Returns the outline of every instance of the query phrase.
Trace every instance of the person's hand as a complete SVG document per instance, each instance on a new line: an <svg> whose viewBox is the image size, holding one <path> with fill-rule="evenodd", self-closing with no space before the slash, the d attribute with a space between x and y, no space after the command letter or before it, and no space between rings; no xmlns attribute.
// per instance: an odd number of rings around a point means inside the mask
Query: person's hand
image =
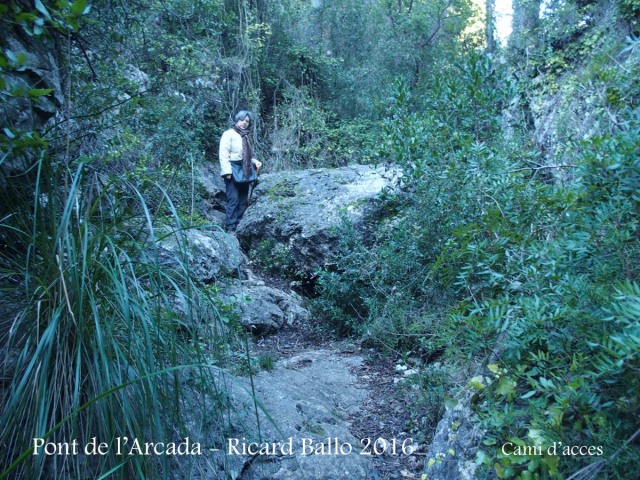
<svg viewBox="0 0 640 480"><path fill-rule="evenodd" d="M262 165L262 162L259 161L255 159L253 159L253 162L257 170L261 170L260 169Z"/></svg>
<svg viewBox="0 0 640 480"><path fill-rule="evenodd" d="M232 176L231 174L226 174L228 175L224 175L224 177L226 180L230 180Z"/></svg>

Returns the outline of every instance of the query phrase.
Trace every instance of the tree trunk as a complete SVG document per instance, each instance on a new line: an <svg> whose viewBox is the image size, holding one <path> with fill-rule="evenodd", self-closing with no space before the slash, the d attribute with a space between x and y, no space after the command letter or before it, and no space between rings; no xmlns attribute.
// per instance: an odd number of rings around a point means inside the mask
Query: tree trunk
<svg viewBox="0 0 640 480"><path fill-rule="evenodd" d="M496 48L495 29L495 0L486 0L486 13L485 22L486 44L486 51L491 54L495 52Z"/></svg>
<svg viewBox="0 0 640 480"><path fill-rule="evenodd" d="M508 44L510 49L515 55L522 56L527 56L532 53L531 49L537 45L537 30L540 20L539 15L541 0L513 0L512 32Z"/></svg>

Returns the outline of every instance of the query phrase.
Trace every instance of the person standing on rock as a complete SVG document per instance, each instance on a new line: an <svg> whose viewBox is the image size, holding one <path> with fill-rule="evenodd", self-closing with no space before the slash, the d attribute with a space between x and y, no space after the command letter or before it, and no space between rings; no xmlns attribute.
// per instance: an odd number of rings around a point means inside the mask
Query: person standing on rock
<svg viewBox="0 0 640 480"><path fill-rule="evenodd" d="M250 136L250 128L252 121L252 113L242 109L234 116L234 125L223 133L220 140L219 153L219 160L221 168L221 175L224 179L226 188L226 230L234 233L248 205L249 190L251 183L256 181L258 172L263 164L253 157L253 153Z"/></svg>

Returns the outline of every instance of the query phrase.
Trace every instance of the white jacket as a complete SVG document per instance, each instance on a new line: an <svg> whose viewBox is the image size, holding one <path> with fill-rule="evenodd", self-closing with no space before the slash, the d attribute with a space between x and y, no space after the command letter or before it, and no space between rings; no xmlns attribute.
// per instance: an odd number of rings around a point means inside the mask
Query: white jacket
<svg viewBox="0 0 640 480"><path fill-rule="evenodd" d="M219 150L219 160L221 168L221 176L230 175L232 172L230 161L238 161L242 162L242 137L233 129L229 129L221 135ZM256 168L260 168L262 164L256 159L252 157L252 162Z"/></svg>
<svg viewBox="0 0 640 480"><path fill-rule="evenodd" d="M231 174L232 172L230 161L242 161L242 137L234 129L228 129L221 136L219 148L219 159L221 170L221 175L223 176Z"/></svg>

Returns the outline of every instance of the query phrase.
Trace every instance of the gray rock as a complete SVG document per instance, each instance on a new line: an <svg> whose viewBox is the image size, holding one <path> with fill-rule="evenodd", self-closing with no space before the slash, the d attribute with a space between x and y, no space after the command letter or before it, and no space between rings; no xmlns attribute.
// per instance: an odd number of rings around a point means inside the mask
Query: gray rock
<svg viewBox="0 0 640 480"><path fill-rule="evenodd" d="M475 391L472 387L466 387L458 397L456 405L452 408L448 408L445 414L438 424L430 449L425 461L424 472L429 480L474 480L476 471L475 456L484 432L479 426L479 419L471 407L471 400Z"/></svg>
<svg viewBox="0 0 640 480"><path fill-rule="evenodd" d="M237 234L243 246L248 250L255 248L265 239L271 239L287 243L298 268L302 271L311 272L318 267L331 263L334 253L338 251L339 237L335 227L341 224L342 215L346 217L366 239L375 222L370 221L380 216L382 203L378 196L383 190L393 185L393 178L399 174L397 169L362 165L355 165L336 169L318 169L295 172L282 172L261 176L260 181L254 192L254 203L247 211L239 226Z"/></svg>
<svg viewBox="0 0 640 480"><path fill-rule="evenodd" d="M302 352L286 360L278 361L273 371L255 373L252 379L234 376L220 371L215 372L216 382L224 391L224 404L228 406L221 412L213 408L203 408L200 394L186 396L186 405L193 405L185 410L184 425L192 442L200 442L203 446L201 456L180 456L173 466L170 478L214 479L271 480L336 480L340 479L369 480L373 471L371 457L361 455L361 441L351 433L348 426L350 417L361 408L370 394L352 372L363 364L362 358L327 349ZM242 453L242 447L261 442L278 443L282 448L271 449L269 453L254 455ZM198 376L198 372L181 372L186 391ZM354 450L347 455L348 444ZM224 441L217 436L224 431ZM184 433L179 433L176 438L183 438ZM324 454L320 454L324 444Z"/></svg>
<svg viewBox="0 0 640 480"><path fill-rule="evenodd" d="M20 131L40 130L56 113L63 102L64 95L60 73L61 69L58 63L56 45L52 38L44 36L37 37L28 35L19 23L5 22L2 27L2 35L0 35L0 48L9 57L21 58L21 66L13 71L10 67L3 72L3 77L7 90L12 91L39 89L52 89L50 93L30 99L20 95L3 99L2 114L0 118L0 127ZM9 155L0 162L0 168L7 174L18 174L27 170L32 163L28 153L23 155ZM29 12L33 8L33 3L26 0L17 0L17 7ZM0 188L4 188L6 184L5 176L0 175Z"/></svg>
<svg viewBox="0 0 640 480"><path fill-rule="evenodd" d="M143 93L147 91L150 87L150 80L148 75L137 67L134 65L130 64L125 66L124 72L123 72L127 79L132 82L135 86L138 93Z"/></svg>
<svg viewBox="0 0 640 480"><path fill-rule="evenodd" d="M203 200L199 209L212 223L219 225L224 225L225 217L224 213L226 201L226 194L224 181L220 175L220 170L219 165L215 162L211 161L203 164L198 167L198 180L199 186Z"/></svg>
<svg viewBox="0 0 640 480"><path fill-rule="evenodd" d="M235 237L218 230L205 231L193 229L189 229L170 234L158 241L157 245L159 258L162 265L180 269L188 265L192 276L203 283L209 284L226 275L242 275L243 270L246 260L240 249L238 241Z"/></svg>
<svg viewBox="0 0 640 480"><path fill-rule="evenodd" d="M241 317L241 323L253 333L258 334L272 333L285 326L307 321L311 315L302 305L302 299L295 293L287 293L281 290L265 286L263 282L247 281L239 281L234 283L222 290L227 302L235 305Z"/></svg>
<svg viewBox="0 0 640 480"><path fill-rule="evenodd" d="M272 333L287 325L308 321L310 314L302 305L302 299L296 294L269 287L261 281L254 280L251 271L247 269L246 259L235 236L216 230L206 231L191 229L170 234L165 233L159 235L162 239L157 242L156 246L160 264L166 267L183 270L188 265L190 276L205 284L217 283L223 287L221 293L223 301L234 306L240 317L242 324L254 334L263 334ZM183 312L187 310L186 306L181 305L178 298L176 305L177 310Z"/></svg>
<svg viewBox="0 0 640 480"><path fill-rule="evenodd" d="M55 56L56 52L53 40L41 37L37 38L28 36L23 30L21 26L17 26L0 35L0 47L5 51L10 51L15 55L24 55L24 61L20 67L20 71L8 72L5 79L8 89L18 88L35 89L51 88L52 92L45 96L39 97L37 101L31 102L19 97L12 99L5 103L4 109L8 125L21 130L39 129L54 114L63 101L63 92L59 66Z"/></svg>
<svg viewBox="0 0 640 480"><path fill-rule="evenodd" d="M367 479L372 466L371 459L360 454L361 448L360 441L353 436L345 423L351 414L359 410L368 393L358 382L350 370L363 364L361 357L340 355L331 350L318 350L302 353L279 363L272 372L262 372L254 377L255 397L263 408L259 414L263 440L292 445L291 454L275 455L242 456L242 480L274 479L293 480L303 479L312 480ZM246 411L254 410L254 403L248 381L243 381L235 393L237 404Z"/></svg>

